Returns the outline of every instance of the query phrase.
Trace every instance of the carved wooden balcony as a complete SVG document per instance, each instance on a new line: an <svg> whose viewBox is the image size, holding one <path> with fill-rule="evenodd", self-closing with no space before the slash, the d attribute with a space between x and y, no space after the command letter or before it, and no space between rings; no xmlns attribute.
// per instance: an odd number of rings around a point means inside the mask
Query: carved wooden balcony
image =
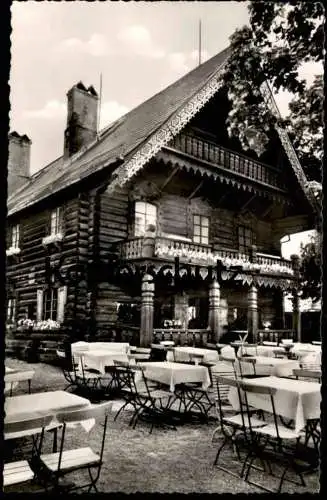
<svg viewBox="0 0 327 500"><path fill-rule="evenodd" d="M188 134L182 133L175 137L168 146L168 149L174 149L192 157L202 160L214 166L221 167L225 169L258 182L280 189L285 189L285 185L281 179L281 172L272 166L267 165L237 153L233 152L214 143Z"/></svg>
<svg viewBox="0 0 327 500"><path fill-rule="evenodd" d="M119 249L120 257L128 261L152 258L159 259L164 261L173 262L177 256L181 263L188 263L205 267L210 266L215 266L219 259L227 269L239 265L243 271L277 275L282 274L292 277L294 274L291 261L280 257L261 253L256 253L252 256L245 254L233 249L226 250L213 248L212 246L199 244L160 236L155 237L141 237L135 238L119 243Z"/></svg>

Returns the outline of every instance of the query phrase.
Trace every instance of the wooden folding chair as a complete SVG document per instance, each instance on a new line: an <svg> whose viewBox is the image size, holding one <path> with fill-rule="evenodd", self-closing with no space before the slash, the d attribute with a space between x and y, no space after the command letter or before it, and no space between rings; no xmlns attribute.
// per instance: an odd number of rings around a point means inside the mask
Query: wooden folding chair
<svg viewBox="0 0 327 500"><path fill-rule="evenodd" d="M28 437L32 437L32 447L30 460L31 464L26 459L13 462L5 463L3 471L3 482L4 488L18 484L34 481L36 477L35 473L31 468L40 454L46 428L53 419L52 415L33 418L18 421L4 422L4 441Z"/></svg>
<svg viewBox="0 0 327 500"><path fill-rule="evenodd" d="M218 464L220 458L220 454L227 444L231 444L234 451L236 451L238 460L241 461L240 448L240 443L246 446L250 446L250 431L252 427L257 428L265 425L265 422L253 416L252 410L246 411L248 409L244 407L242 396L242 381L233 377L217 375L216 379L218 396L217 401L217 408L219 415L219 425L223 441L217 452L213 465L230 474L238 477L242 477L244 470L243 466L240 473L236 473L230 469L230 464ZM238 409L234 410L234 414L226 414L225 404L226 400L226 394L232 387L237 391ZM251 427L249 423L251 421Z"/></svg>
<svg viewBox="0 0 327 500"><path fill-rule="evenodd" d="M60 448L59 452L40 455L40 467L39 474L47 490L49 489L49 483L53 487L55 491L71 491L79 489L87 488L89 493L92 489L96 492L98 491L96 485L100 475L103 462L103 456L107 425L107 420L113 404L111 401L106 403L95 405L78 410L56 414L57 421L63 425L62 430ZM91 419L103 419L103 430L100 449L97 453L90 447L84 447L64 450L64 445L68 425L74 423L79 423ZM60 485L60 481L63 477L76 471L87 469L90 481L83 485L69 484Z"/></svg>
<svg viewBox="0 0 327 500"><path fill-rule="evenodd" d="M274 397L276 392L276 388L248 384L243 379L243 387L246 407L249 407L248 400L248 395L253 394L266 395L269 399L271 407L269 413L273 414L273 423L267 423L261 427L253 427L250 419L248 419L250 430L252 437L252 445L243 464L244 480L268 492L280 493L287 471L291 468L300 478L300 485L305 486L303 476L299 466L296 461L300 440L303 435L302 431L298 431L289 428L281 424L278 418L276 411ZM258 457L260 462L266 464L270 475L280 478L277 490L274 491L259 483L250 481L249 476L254 462ZM271 465L274 462L285 466L281 474L277 476L273 474ZM290 444L295 441L296 443L295 448L290 451ZM289 478L288 481L299 484ZM263 442L261 438L265 438Z"/></svg>
<svg viewBox="0 0 327 500"><path fill-rule="evenodd" d="M255 358L247 357L240 357L242 358L238 358L239 363L240 373L241 378L249 378L256 377L256 360ZM251 373L249 374L245 373L244 375L242 368L242 363L244 363L250 366L251 368Z"/></svg>

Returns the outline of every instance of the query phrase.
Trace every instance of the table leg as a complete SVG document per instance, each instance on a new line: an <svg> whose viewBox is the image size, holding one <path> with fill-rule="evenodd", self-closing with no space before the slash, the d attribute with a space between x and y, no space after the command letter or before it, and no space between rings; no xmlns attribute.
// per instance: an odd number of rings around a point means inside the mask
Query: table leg
<svg viewBox="0 0 327 500"><path fill-rule="evenodd" d="M57 451L57 428L53 429L53 453L56 453Z"/></svg>

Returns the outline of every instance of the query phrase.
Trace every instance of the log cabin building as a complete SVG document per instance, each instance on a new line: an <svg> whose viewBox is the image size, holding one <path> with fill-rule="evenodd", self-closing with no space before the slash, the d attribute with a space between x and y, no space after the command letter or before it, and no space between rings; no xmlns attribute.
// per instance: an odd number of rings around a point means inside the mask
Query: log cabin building
<svg viewBox="0 0 327 500"><path fill-rule="evenodd" d="M249 331L254 339L266 321L275 329L283 329L283 293L293 291L294 298L293 328L298 329L297 262L281 259L280 239L286 234L313 228L317 211L316 202L286 132L277 125L260 157L252 150L243 151L238 140L227 135L226 118L231 104L221 78L230 50L226 49L100 131L97 130L98 97L94 87L87 88L80 82L68 91L67 125L64 135L63 155L33 175L29 174L30 138L11 132L9 139L9 179L7 246L7 319L14 325L23 318L39 321L51 319L60 322L60 330L75 340L86 336L109 338L122 332L133 334L133 342L147 347L166 326L182 341L182 335L189 330L206 333L206 338L218 341L226 327ZM267 105L276 107L268 86L263 86ZM14 327L12 336L19 335Z"/></svg>

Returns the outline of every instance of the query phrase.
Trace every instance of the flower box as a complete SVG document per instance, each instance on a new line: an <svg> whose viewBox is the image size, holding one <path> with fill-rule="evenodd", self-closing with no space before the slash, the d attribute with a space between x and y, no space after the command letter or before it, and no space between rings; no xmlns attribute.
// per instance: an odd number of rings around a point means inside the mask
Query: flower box
<svg viewBox="0 0 327 500"><path fill-rule="evenodd" d="M21 251L19 247L10 247L10 248L6 250L6 256L12 256L19 255Z"/></svg>
<svg viewBox="0 0 327 500"><path fill-rule="evenodd" d="M42 240L42 244L45 246L52 244L56 244L62 241L63 237L63 234L61 233L57 233L55 234L51 234L47 236L45 236Z"/></svg>

